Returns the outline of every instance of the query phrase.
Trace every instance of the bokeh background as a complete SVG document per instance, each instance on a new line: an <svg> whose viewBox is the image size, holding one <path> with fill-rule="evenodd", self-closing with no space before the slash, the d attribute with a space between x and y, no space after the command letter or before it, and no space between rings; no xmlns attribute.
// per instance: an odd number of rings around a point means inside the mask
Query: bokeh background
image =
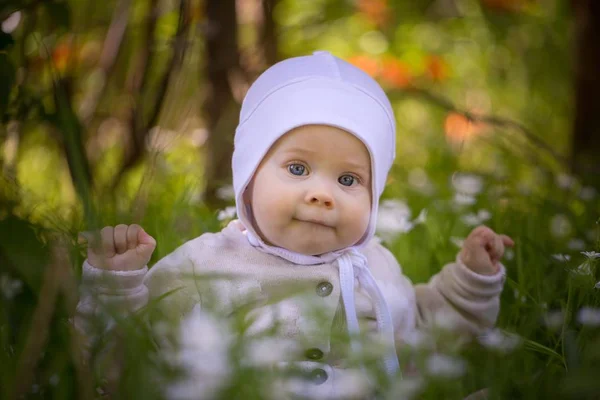
<svg viewBox="0 0 600 400"><path fill-rule="evenodd" d="M463 370L455 364L447 375L431 373L432 379L417 386L415 398L458 398L486 386L492 398L595 398L600 392L600 285L599 264L600 168L600 4L592 0L111 0L1 0L0 5L0 160L0 270L2 303L0 321L0 397L87 398L106 396L101 379L77 360L77 340L68 323L76 304L78 279L85 249L77 243L77 232L119 223L139 223L159 241L153 262L200 233L215 231L233 217L230 160L241 100L250 84L264 69L282 59L325 49L365 70L382 84L392 102L397 120L397 158L384 194L378 232L414 282L425 281L454 257L467 233L480 223L512 236L518 245L506 254L507 279L498 327L520 338L507 350L502 339L451 355L470 366ZM111 392L114 397L133 396L143 381L146 398L161 398L160 389L147 383L152 346L138 343L120 362L126 372ZM140 327L128 327L132 336Z"/></svg>

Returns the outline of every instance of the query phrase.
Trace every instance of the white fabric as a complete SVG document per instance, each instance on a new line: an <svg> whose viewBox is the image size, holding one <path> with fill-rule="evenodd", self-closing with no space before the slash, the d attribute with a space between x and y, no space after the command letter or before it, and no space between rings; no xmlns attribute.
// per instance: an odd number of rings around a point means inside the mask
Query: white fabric
<svg viewBox="0 0 600 400"><path fill-rule="evenodd" d="M360 352L359 344L355 339L360 332L354 299L355 277L364 288L373 302L379 333L390 349L389 353L384 360L384 366L389 375L395 375L399 370L399 362L396 354L393 324L386 300L367 266L367 261L364 255L354 248L350 248L339 252L333 252L318 256L304 255L281 248L268 245L248 230L246 234L250 244L267 253L275 255L297 264L306 265L313 265L336 261L338 265L342 297L348 329L351 336L351 343L353 351Z"/></svg>
<svg viewBox="0 0 600 400"><path fill-rule="evenodd" d="M368 293L374 304L379 332L391 350L384 361L387 372L394 374L400 369L395 349L394 331L388 305L369 269L365 258L357 249L369 242L374 236L379 198L383 191L389 170L395 157L395 120L389 100L379 85L369 76L359 69L327 52L319 51L310 56L291 58L274 65L262 74L252 85L243 101L239 124L236 130L232 160L233 182L238 216L247 230L247 238L252 245L267 253L274 254L297 264L311 265L337 261L342 295L349 333L353 337L359 334L359 329L354 298L355 277ZM309 256L265 244L256 233L250 207L244 203L244 192L264 156L272 145L284 134L297 127L310 124L323 124L338 127L352 134L362 141L370 153L372 181L372 203L369 225L363 237L353 247L317 256ZM358 350L358 343L353 341L353 349Z"/></svg>

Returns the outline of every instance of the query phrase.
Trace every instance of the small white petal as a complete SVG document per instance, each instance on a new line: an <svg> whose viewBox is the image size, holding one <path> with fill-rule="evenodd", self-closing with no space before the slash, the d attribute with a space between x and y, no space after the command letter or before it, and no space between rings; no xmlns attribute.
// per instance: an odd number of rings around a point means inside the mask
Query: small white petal
<svg viewBox="0 0 600 400"><path fill-rule="evenodd" d="M429 374L436 377L452 379L461 377L466 372L466 364L462 359L438 353L430 356L427 360L426 368Z"/></svg>
<svg viewBox="0 0 600 400"><path fill-rule="evenodd" d="M512 351L521 344L522 340L518 335L510 333L506 333L498 329L494 329L487 332L483 335L478 337L479 342L485 347L507 353Z"/></svg>
<svg viewBox="0 0 600 400"><path fill-rule="evenodd" d="M593 200L596 197L597 193L595 188L590 186L583 186L580 191L579 196L582 200L587 201Z"/></svg>
<svg viewBox="0 0 600 400"><path fill-rule="evenodd" d="M233 219L236 215L236 208L232 206L227 206L224 210L220 210L218 214L217 219L220 221L224 221Z"/></svg>
<svg viewBox="0 0 600 400"><path fill-rule="evenodd" d="M550 223L550 230L552 235L557 238L563 238L566 236L568 236L571 231L571 223L567 216L561 214L557 214L551 218Z"/></svg>
<svg viewBox="0 0 600 400"><path fill-rule="evenodd" d="M600 289L600 281L596 283L594 287L596 289Z"/></svg>
<svg viewBox="0 0 600 400"><path fill-rule="evenodd" d="M456 246L460 248L462 248L464 244L464 238L454 237L450 237L450 241Z"/></svg>
<svg viewBox="0 0 600 400"><path fill-rule="evenodd" d="M588 260L578 266L576 269L572 270L572 273L579 275L585 276L593 274L592 273L591 266Z"/></svg>
<svg viewBox="0 0 600 400"><path fill-rule="evenodd" d="M478 211L477 215L481 222L486 221L490 219L491 217L491 213L488 211L484 209L482 209Z"/></svg>
<svg viewBox="0 0 600 400"><path fill-rule="evenodd" d="M476 200L473 196L461 193L456 193L454 197L454 203L460 206L464 206L476 204Z"/></svg>
<svg viewBox="0 0 600 400"><path fill-rule="evenodd" d="M461 216L461 220L465 225L470 226L474 226L478 225L482 222L481 221L477 215L473 213L469 213L469 214Z"/></svg>
<svg viewBox="0 0 600 400"><path fill-rule="evenodd" d="M399 234L408 232L412 230L414 226L414 223L410 221L411 211L407 204L400 200L386 200L380 203L377 219L377 233L383 237L388 239L393 238Z"/></svg>
<svg viewBox="0 0 600 400"><path fill-rule="evenodd" d="M552 257L558 261L564 262L568 262L571 258L571 256L567 254L553 254Z"/></svg>
<svg viewBox="0 0 600 400"><path fill-rule="evenodd" d="M6 299L10 300L20 293L22 289L23 283L22 281L16 279L12 279L7 275L3 275L0 279L0 290L2 294Z"/></svg>
<svg viewBox="0 0 600 400"><path fill-rule="evenodd" d="M226 200L230 200L234 199L235 195L234 189L232 185L227 185L217 189L216 194L216 195L219 199Z"/></svg>
<svg viewBox="0 0 600 400"><path fill-rule="evenodd" d="M425 382L423 378L419 377L415 377L407 376L400 380L394 382L391 391L392 395L390 398L406 400L416 399L416 396L420 393L424 386Z"/></svg>
<svg viewBox="0 0 600 400"><path fill-rule="evenodd" d="M460 173L455 173L452 177L452 184L456 192L464 194L473 196L481 192L483 187L483 181L481 177L472 174Z"/></svg>
<svg viewBox="0 0 600 400"><path fill-rule="evenodd" d="M513 250L509 248L507 249L506 249L504 254L504 258L509 261L513 260L515 255Z"/></svg>
<svg viewBox="0 0 600 400"><path fill-rule="evenodd" d="M564 313L561 311L553 311L546 313L543 318L544 323L547 327L552 329L556 329L560 328L563 324L564 320Z"/></svg>
<svg viewBox="0 0 600 400"><path fill-rule="evenodd" d="M1 23L1 30L5 32L6 33L10 33L14 31L18 26L21 20L21 11L17 11L13 13Z"/></svg>
<svg viewBox="0 0 600 400"><path fill-rule="evenodd" d="M566 189L565 190L570 188L575 184L576 180L573 176L563 173L556 175L556 182L558 186L562 189Z"/></svg>
<svg viewBox="0 0 600 400"><path fill-rule="evenodd" d="M233 340L233 335L225 322L202 311L199 307L195 307L187 318L181 323L179 338L180 347L176 353L167 352L163 355L167 361L184 370L185 376L165 387L167 398L172 399L211 399L229 377L231 373L231 366L229 356L229 349Z"/></svg>
<svg viewBox="0 0 600 400"><path fill-rule="evenodd" d="M582 254L587 257L587 258L591 260L594 259L600 258L600 253L593 251L584 252L586 251L580 253Z"/></svg>
<svg viewBox="0 0 600 400"><path fill-rule="evenodd" d="M582 307L579 311L577 315L577 320L580 324L590 326L600 326L600 308Z"/></svg>
<svg viewBox="0 0 600 400"><path fill-rule="evenodd" d="M585 248L585 242L581 239L577 238L573 238L568 242L567 247L571 250L581 250Z"/></svg>
<svg viewBox="0 0 600 400"><path fill-rule="evenodd" d="M413 222L415 224L422 224L426 222L427 214L427 209L422 209L418 216L417 217Z"/></svg>

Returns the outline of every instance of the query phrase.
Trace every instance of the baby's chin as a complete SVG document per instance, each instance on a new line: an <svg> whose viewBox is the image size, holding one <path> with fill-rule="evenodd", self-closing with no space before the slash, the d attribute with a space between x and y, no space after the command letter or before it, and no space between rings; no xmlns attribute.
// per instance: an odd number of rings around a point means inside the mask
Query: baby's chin
<svg viewBox="0 0 600 400"><path fill-rule="evenodd" d="M325 243L322 241L315 241L312 240L304 242L300 241L296 241L293 243L288 244L284 244L280 246L294 252L309 256L317 256L342 249L346 247L338 243L335 244L331 243Z"/></svg>

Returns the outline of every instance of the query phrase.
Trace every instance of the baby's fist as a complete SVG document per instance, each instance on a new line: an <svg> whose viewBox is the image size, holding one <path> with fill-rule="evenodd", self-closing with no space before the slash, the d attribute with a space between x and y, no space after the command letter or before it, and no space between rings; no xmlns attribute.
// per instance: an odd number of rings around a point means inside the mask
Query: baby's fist
<svg viewBox="0 0 600 400"><path fill-rule="evenodd" d="M128 271L140 269L147 265L155 248L156 244L155 239L145 232L142 227L136 224L128 225L121 224L114 227L108 226L104 227L99 233L87 232L80 233L80 237L84 239L88 244L87 255L89 264L96 268L108 270L124 271Z"/></svg>
<svg viewBox="0 0 600 400"><path fill-rule="evenodd" d="M508 236L496 233L491 229L485 226L477 226L469 235L465 240L463 247L460 253L460 258L467 267L478 274L487 275L493 275L497 273L499 268L499 263L504 253L505 247L510 247L514 246L514 241Z"/></svg>

